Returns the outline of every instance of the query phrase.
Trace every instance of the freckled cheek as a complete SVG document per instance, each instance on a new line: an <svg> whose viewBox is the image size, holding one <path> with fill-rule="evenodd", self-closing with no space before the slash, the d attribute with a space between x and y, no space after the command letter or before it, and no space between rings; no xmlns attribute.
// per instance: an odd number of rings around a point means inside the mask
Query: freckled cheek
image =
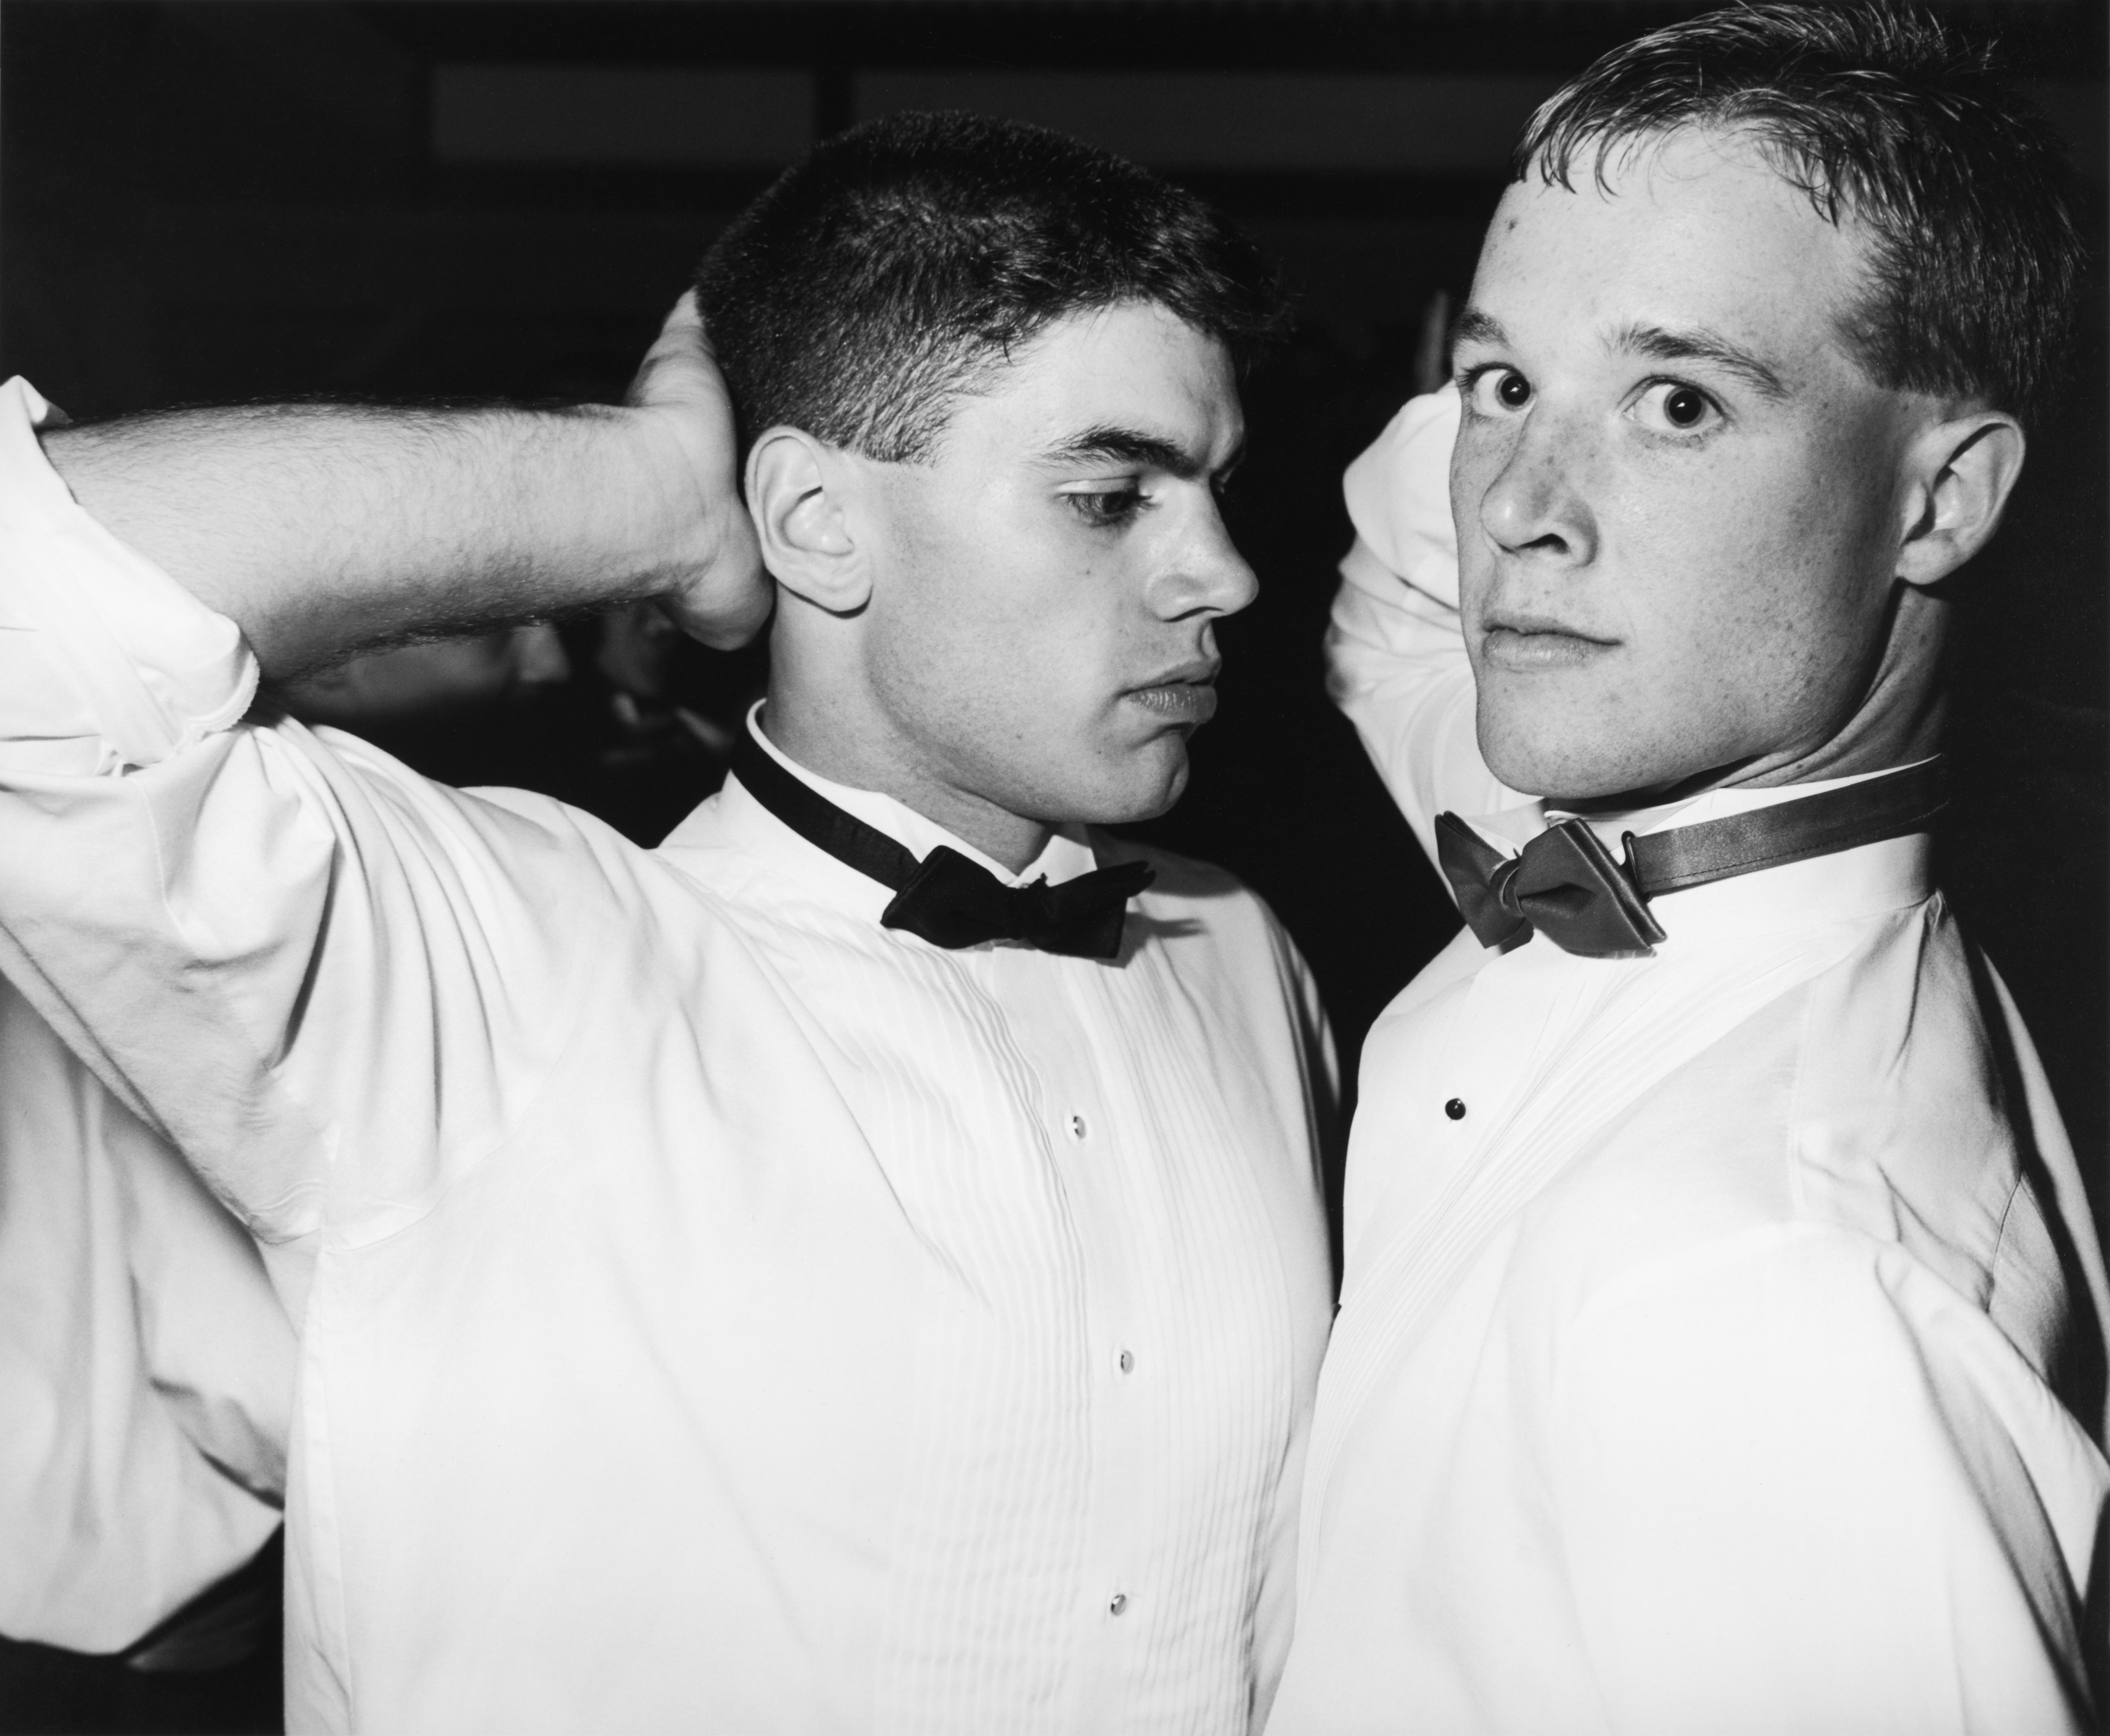
<svg viewBox="0 0 2110 1736"><path fill-rule="evenodd" d="M1623 601L1652 684L1672 708L1732 732L1755 731L1741 747L1765 746L1813 710L1830 707L1842 681L1851 683L1865 634L1854 620L1849 586L1841 581L1832 526L1795 522L1792 515L1766 510L1759 504L1718 499L1714 516L1664 515L1646 527L1648 549L1634 550Z"/></svg>
<svg viewBox="0 0 2110 1736"><path fill-rule="evenodd" d="M1723 441L1700 454L1646 450L1632 454L1610 481L1617 496L1602 516L1605 531L1615 540L1623 529L1658 567L1684 572L1704 585L1741 590L1797 557L1814 524L1832 514L1828 486L1812 454L1777 444Z"/></svg>

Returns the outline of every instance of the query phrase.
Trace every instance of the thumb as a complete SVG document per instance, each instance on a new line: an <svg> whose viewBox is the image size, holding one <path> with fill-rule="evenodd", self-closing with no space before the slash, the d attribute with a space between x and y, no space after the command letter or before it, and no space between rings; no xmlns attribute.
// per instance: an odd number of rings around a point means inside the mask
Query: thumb
<svg viewBox="0 0 2110 1736"><path fill-rule="evenodd" d="M694 288L685 292L670 311L630 384L625 402L637 407L694 405L700 400L728 400L728 394L709 341Z"/></svg>

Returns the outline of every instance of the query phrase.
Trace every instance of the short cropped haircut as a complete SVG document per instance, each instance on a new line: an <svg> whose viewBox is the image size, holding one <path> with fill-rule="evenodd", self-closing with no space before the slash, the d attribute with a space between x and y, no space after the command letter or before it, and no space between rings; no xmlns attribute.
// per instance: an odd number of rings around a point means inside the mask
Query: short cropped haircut
<svg viewBox="0 0 2110 1736"><path fill-rule="evenodd" d="M795 426L831 445L890 463L927 459L958 399L1050 323L1073 312L1154 302L1225 346L1241 369L1284 327L1287 308L1272 270L1251 242L1200 199L1112 155L1039 128L960 113L904 113L863 124L820 144L744 211L713 246L697 274L701 310L734 400L744 446L771 426Z"/></svg>
<svg viewBox="0 0 2110 1736"><path fill-rule="evenodd" d="M1855 217L1872 234L1872 280L1842 323L1850 350L1874 382L1890 388L1981 400L2029 423L2044 413L2062 368L2085 255L2063 197L2067 165L2053 133L2005 83L1990 44L1968 42L1923 11L1892 5L1816 6L1768 3L1729 7L1665 27L1610 52L1543 105L1529 124L1513 161L1514 174L1568 187L1579 160L1604 184L1611 159L1671 131L1691 127L1746 131L1828 222Z"/></svg>

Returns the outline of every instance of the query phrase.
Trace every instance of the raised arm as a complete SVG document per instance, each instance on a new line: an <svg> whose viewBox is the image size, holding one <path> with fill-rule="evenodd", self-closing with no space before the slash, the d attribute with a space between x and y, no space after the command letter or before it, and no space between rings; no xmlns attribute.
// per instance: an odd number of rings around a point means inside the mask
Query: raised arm
<svg viewBox="0 0 2110 1736"><path fill-rule="evenodd" d="M1357 539L1344 561L1326 644L1330 693L1353 722L1384 782L1433 861L1434 816L1447 809L1474 816L1519 805L1529 799L1502 786L1484 764L1475 736L1474 685L1460 623L1456 549L1447 480L1460 411L1456 391L1447 389L1410 400L1345 475L1343 487Z"/></svg>
<svg viewBox="0 0 2110 1736"><path fill-rule="evenodd" d="M760 626L771 600L739 490L733 418L690 296L671 314L623 407L432 409L283 405L170 412L43 433L44 451L77 501L102 525L238 626L267 676L291 675L366 646L475 629L609 601L660 597L691 631L709 644L740 644Z"/></svg>
<svg viewBox="0 0 2110 1736"><path fill-rule="evenodd" d="M691 314L671 320L627 409L595 413L260 411L174 416L52 436L43 404L21 381L0 387L0 967L118 1098L179 1150L258 1237L296 1248L329 1223L368 1230L405 1221L526 1111L624 934L642 858L603 826L539 797L471 797L430 784L364 744L265 717L247 721L258 672L252 638L282 671L378 640L627 594L659 595L701 634L736 639L761 618L751 536L731 481L731 419Z"/></svg>

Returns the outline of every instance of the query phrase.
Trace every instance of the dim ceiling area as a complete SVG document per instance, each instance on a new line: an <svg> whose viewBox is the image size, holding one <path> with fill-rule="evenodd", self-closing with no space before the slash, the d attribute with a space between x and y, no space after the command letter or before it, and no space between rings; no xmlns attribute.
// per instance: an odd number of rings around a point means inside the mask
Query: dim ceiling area
<svg viewBox="0 0 2110 1736"><path fill-rule="evenodd" d="M97 413L175 400L288 391L610 391L650 310L668 300L718 224L817 137L902 107L962 107L1039 121L1121 151L1195 184L1256 229L1283 260L1312 318L1358 343L1413 325L1436 292L1460 290L1517 129L1539 99L1605 47L1698 6L1602 0L1418 3L1165 0L7 0L0 9L0 356ZM1956 9L1995 25L2019 70L2099 174L2104 152L2102 79L2103 10L2090 0L2017 0Z"/></svg>

